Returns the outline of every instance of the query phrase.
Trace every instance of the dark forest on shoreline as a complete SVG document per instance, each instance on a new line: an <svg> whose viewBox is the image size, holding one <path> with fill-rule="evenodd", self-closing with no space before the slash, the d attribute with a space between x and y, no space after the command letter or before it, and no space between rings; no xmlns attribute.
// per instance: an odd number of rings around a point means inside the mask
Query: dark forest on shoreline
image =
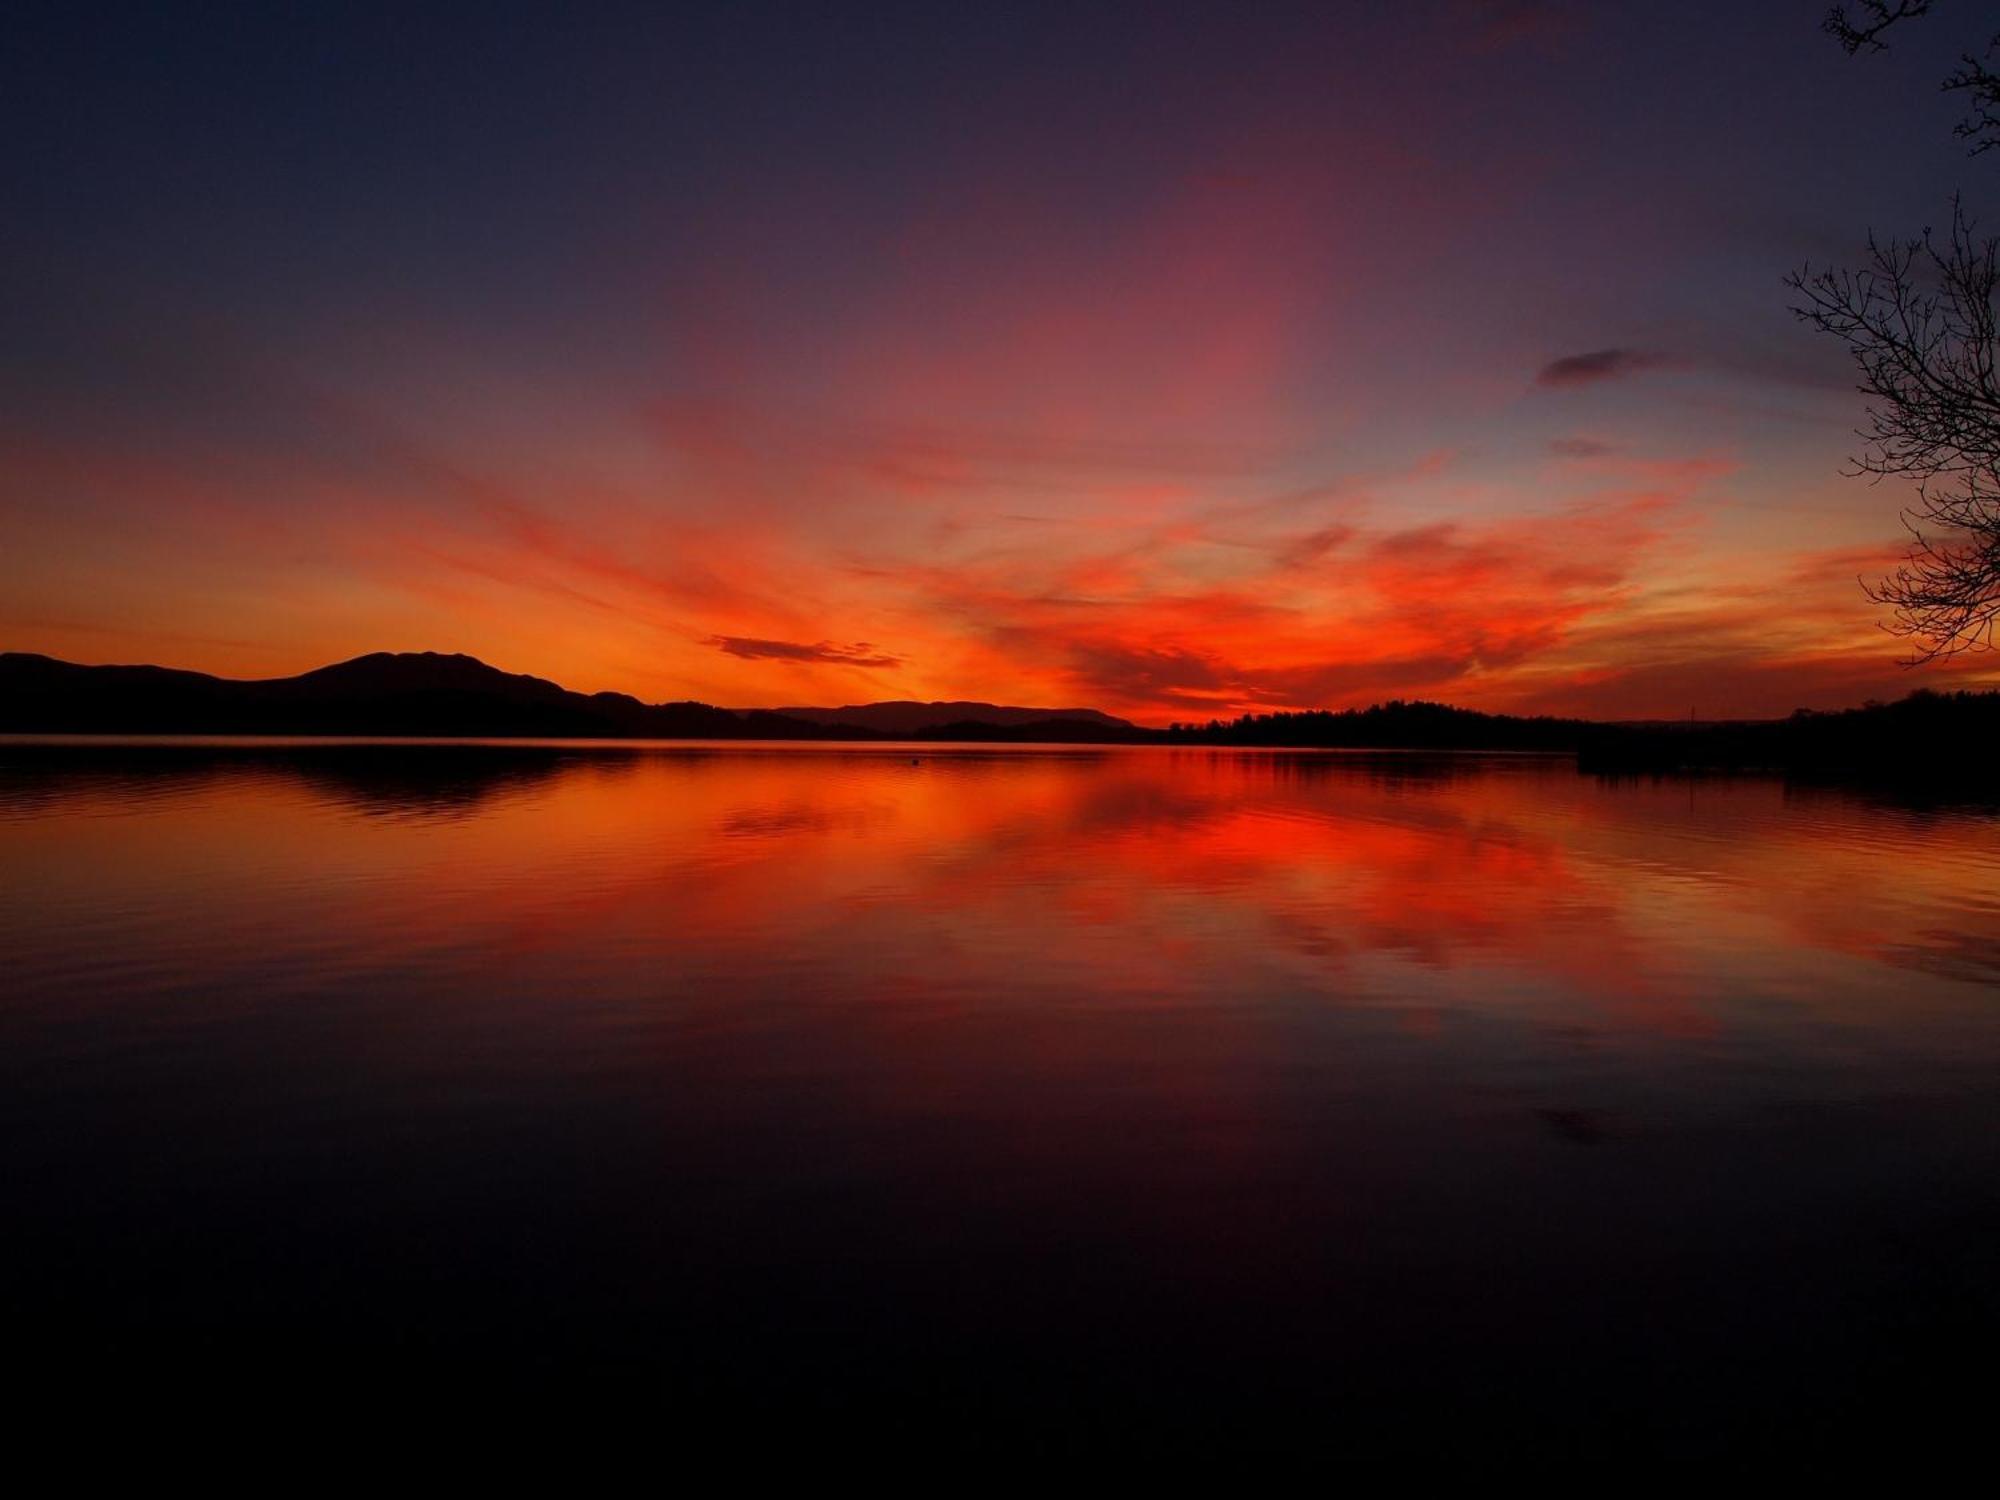
<svg viewBox="0 0 2000 1500"><path fill-rule="evenodd" d="M155 667L87 667L20 653L0 654L0 733L485 738L633 738L972 743L1144 744L1294 748L1537 752L1575 755L1583 770L1609 773L1690 770L1770 770L1950 781L1970 775L1973 747L1993 743L2000 728L2000 692L1915 692L1896 702L1761 721L1615 722L1492 714L1430 702L1397 700L1359 709L1275 712L1154 729L1083 711L1034 711L964 703L935 706L947 719L894 733L765 710L735 710L694 702L649 705L621 693L579 694L538 678L506 673L464 656L376 654L290 678L245 682Z"/></svg>

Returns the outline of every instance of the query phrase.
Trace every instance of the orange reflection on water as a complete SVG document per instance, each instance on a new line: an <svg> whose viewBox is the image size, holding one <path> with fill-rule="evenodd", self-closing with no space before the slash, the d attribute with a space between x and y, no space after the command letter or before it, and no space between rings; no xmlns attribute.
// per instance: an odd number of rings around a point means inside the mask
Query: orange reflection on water
<svg viewBox="0 0 2000 1500"><path fill-rule="evenodd" d="M724 968L754 950L762 962L937 1005L977 1004L986 990L1100 1007L1169 1004L1247 984L1259 995L1402 1007L1434 1017L1469 1007L1575 1012L1574 1020L1699 1032L1746 987L1817 1005L1840 1003L1842 988L1802 980L1845 961L1987 973L1995 955L1994 830L1983 819L1907 813L1759 781L1609 785L1580 777L1564 762L1181 751L492 749L180 753L166 764L74 763L8 777L4 839L14 935L56 932L76 913L159 921L197 904L207 925L162 934L161 960L213 965L244 949L307 951L310 931L366 938L344 965L454 964L520 974L543 962L605 981L651 958L667 972Z"/></svg>
<svg viewBox="0 0 2000 1500"><path fill-rule="evenodd" d="M1509 1391L1547 1432L1650 1414L1735 1379L1716 1408L1764 1413L1772 1390L1808 1407L1935 1362L1822 1337L1868 1306L1921 1316L1910 1288L1973 1285L1991 1263L1992 1081L2000 1054L2000 846L1990 814L1915 810L1765 781L1599 783L1562 761L1205 752L458 746L25 750L0 743L0 1150L22 1206L4 1246L37 1353L155 1345L177 1377L191 1348L247 1370L330 1368L359 1390L414 1347L440 1390L494 1368L627 1369L669 1409L739 1391L758 1413L856 1394L868 1414L1019 1398L1087 1412L1163 1399L1173 1419L1286 1404L1296 1430L1385 1393L1452 1432Z"/></svg>

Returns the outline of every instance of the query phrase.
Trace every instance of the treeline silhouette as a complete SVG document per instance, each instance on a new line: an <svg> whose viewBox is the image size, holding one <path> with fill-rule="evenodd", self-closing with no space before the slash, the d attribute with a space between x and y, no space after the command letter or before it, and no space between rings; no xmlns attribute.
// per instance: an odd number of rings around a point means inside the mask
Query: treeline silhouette
<svg viewBox="0 0 2000 1500"><path fill-rule="evenodd" d="M1565 752L1578 750L1596 726L1581 720L1489 714L1426 701L1394 700L1362 709L1302 711L1244 715L1230 721L1170 725L1162 737L1171 743L1204 743L1282 747L1466 749Z"/></svg>
<svg viewBox="0 0 2000 1500"><path fill-rule="evenodd" d="M1608 723L1569 718L1491 714L1417 699L1337 711L1280 711L1149 730L1086 709L1023 718L1035 711L972 703L876 705L813 711L830 717L822 723L770 710L734 710L692 701L651 705L620 693L580 694L542 679L499 671L468 656L377 653L290 678L244 681L147 666L81 666L33 654L0 653L0 733L480 738L806 740L1195 745L1386 750L1448 750L1574 754L1582 770L1611 774L1740 769L1990 782L1992 746L2000 736L2000 692L1915 692L1898 702L1763 721ZM954 715L991 711L995 720L963 717L892 733L851 722L872 708L896 710L895 723L923 706Z"/></svg>
<svg viewBox="0 0 2000 1500"><path fill-rule="evenodd" d="M1256 713L1227 721L1172 725L1161 737L1170 743L1312 748L1473 750L1572 753L1582 771L1614 774L1712 770L1774 771L1815 774L1856 774L1881 779L1926 779L1961 783L1992 779L1993 746L2000 741L2000 693L1918 689L1901 700L1836 711L1801 710L1777 720L1611 722L1488 714L1430 702L1397 700L1360 710Z"/></svg>
<svg viewBox="0 0 2000 1500"><path fill-rule="evenodd" d="M1600 772L1663 772L1679 770L1778 770L1795 773L1862 774L1873 777L1960 784L1994 781L1994 745L2000 742L2000 691L1939 692L1922 688L1897 701L1835 711L1800 710L1782 720L1722 722L1691 726L1593 726L1578 747L1579 769Z"/></svg>

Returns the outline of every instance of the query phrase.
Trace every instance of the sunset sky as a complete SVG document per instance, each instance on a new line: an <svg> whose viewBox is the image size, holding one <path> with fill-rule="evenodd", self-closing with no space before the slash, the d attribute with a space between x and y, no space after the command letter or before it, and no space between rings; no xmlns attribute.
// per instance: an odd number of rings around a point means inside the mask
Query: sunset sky
<svg viewBox="0 0 2000 1500"><path fill-rule="evenodd" d="M1850 60L1816 29L1826 2L1321 4L641 7L286 8L27 7L0 55L0 648L271 677L373 650L457 650L578 688L750 706L950 697L1103 708L1148 722L1417 696L1491 709L1622 716L1767 714L2000 679L1993 656L1912 674L1856 583L1899 553L1901 492L1842 475L1859 412L1845 353L1789 316L1784 273L1944 219L1953 187L1990 203L2000 167L1963 156L1939 82L1984 16L1948 2L1885 56Z"/></svg>

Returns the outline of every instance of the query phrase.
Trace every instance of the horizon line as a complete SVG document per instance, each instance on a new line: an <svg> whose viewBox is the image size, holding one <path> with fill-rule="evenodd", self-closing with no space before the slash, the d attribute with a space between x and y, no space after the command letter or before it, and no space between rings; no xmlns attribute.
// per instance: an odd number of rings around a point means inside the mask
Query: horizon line
<svg viewBox="0 0 2000 1500"><path fill-rule="evenodd" d="M1491 718L1611 725L1707 725L1773 723L1801 713L1833 713L1863 709L1887 700L1869 699L1832 710L1795 707L1786 713L1758 716L1639 716L1601 719L1579 714L1521 713L1470 708L1441 699L1395 696L1339 706L1278 706L1222 713L1189 709L1200 717L1174 718L1153 725L1086 704L1050 706L1011 703L988 697L913 698L902 697L843 703L729 704L690 698L644 699L628 691L607 688L589 692L531 672L517 672L465 651L375 649L278 676L241 677L148 661L84 662L35 651L0 649L0 658L31 658L86 670L142 670L172 672L218 681L251 684L289 681L373 659L423 658L462 661L506 677L539 682L580 697L622 697L651 708L692 705L733 713L837 712L905 705L928 708L961 705L1043 715L1052 720L1088 714L1149 733L1166 733L1177 727L1192 730L1274 715L1356 714L1393 707L1427 706ZM1902 695L2000 692L2000 688L1940 689L1919 685Z"/></svg>

